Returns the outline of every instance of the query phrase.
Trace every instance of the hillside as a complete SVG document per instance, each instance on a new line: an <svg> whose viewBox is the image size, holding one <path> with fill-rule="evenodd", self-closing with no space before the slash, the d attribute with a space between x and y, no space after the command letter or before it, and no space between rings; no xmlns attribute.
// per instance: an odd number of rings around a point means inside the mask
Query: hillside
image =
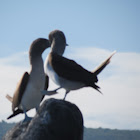
<svg viewBox="0 0 140 140"><path fill-rule="evenodd" d="M107 129L100 128L96 129L90 128L85 128L84 136L84 140L140 140L140 131L138 130L121 130L113 129L115 130Z"/></svg>
<svg viewBox="0 0 140 140"><path fill-rule="evenodd" d="M8 130L9 130L16 124L14 123L6 123L5 121L1 121L3 122L0 122L0 140L2 139L2 138Z"/></svg>
<svg viewBox="0 0 140 140"><path fill-rule="evenodd" d="M140 140L140 130L119 130L115 129L113 130L109 129L97 128L99 129L89 128L85 128L84 136L84 140ZM1 140L5 133L16 124L14 123L6 123L5 121L1 121L3 122L0 122L0 140Z"/></svg>

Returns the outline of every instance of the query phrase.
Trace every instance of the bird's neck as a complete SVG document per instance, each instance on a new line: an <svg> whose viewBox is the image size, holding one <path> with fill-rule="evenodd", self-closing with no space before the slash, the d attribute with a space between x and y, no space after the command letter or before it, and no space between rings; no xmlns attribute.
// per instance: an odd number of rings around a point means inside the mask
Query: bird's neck
<svg viewBox="0 0 140 140"><path fill-rule="evenodd" d="M55 41L54 39L51 45L51 52L53 52L57 54L62 56L64 53L66 45L67 44L59 40L55 39Z"/></svg>
<svg viewBox="0 0 140 140"><path fill-rule="evenodd" d="M43 60L41 56L38 56L34 57L30 56L30 60L31 70L35 71L34 70L36 71L36 70L44 68L43 67Z"/></svg>

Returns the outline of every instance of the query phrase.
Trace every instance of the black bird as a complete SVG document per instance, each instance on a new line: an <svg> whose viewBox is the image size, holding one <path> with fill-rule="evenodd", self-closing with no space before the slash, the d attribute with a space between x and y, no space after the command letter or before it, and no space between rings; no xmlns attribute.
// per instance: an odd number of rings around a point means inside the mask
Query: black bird
<svg viewBox="0 0 140 140"><path fill-rule="evenodd" d="M45 73L47 73L50 79L52 79L54 83L55 83L60 86L59 87L57 90L50 91L43 90L42 93L44 95L51 95L56 94L58 89L64 88L66 91L64 98L65 101L66 95L72 90L76 90L85 87L92 87L98 91L100 92L100 87L96 84L98 81L97 75L109 64L111 57L116 53L114 52L112 53L110 57L108 57L98 68L91 72L85 69L74 61L66 58L62 56L64 52L67 45L65 36L63 32L58 30L53 30L55 31L50 32L49 36L49 40L51 44L51 51L49 55L45 62Z"/></svg>

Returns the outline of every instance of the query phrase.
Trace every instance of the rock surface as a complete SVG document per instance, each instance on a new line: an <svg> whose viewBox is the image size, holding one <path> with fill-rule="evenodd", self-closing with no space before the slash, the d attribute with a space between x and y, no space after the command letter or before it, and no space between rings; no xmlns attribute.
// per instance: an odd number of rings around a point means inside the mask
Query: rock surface
<svg viewBox="0 0 140 140"><path fill-rule="evenodd" d="M61 100L53 99L47 99L49 100L45 100L43 104L41 106L38 112L33 119L29 122L23 122L25 123L20 122L13 128L9 131L6 134L3 138L3 140L83 140L83 117L80 111L77 106L69 102Z"/></svg>

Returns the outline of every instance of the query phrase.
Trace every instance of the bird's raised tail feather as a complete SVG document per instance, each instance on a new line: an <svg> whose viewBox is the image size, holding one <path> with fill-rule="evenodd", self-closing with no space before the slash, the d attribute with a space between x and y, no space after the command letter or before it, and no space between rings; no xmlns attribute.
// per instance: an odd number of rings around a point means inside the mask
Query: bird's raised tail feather
<svg viewBox="0 0 140 140"><path fill-rule="evenodd" d="M9 95L7 93L6 97L11 103L13 100L13 98Z"/></svg>
<svg viewBox="0 0 140 140"><path fill-rule="evenodd" d="M116 52L115 50L105 61L101 64L93 71L91 72L94 73L96 75L97 75L109 64L112 57Z"/></svg>

